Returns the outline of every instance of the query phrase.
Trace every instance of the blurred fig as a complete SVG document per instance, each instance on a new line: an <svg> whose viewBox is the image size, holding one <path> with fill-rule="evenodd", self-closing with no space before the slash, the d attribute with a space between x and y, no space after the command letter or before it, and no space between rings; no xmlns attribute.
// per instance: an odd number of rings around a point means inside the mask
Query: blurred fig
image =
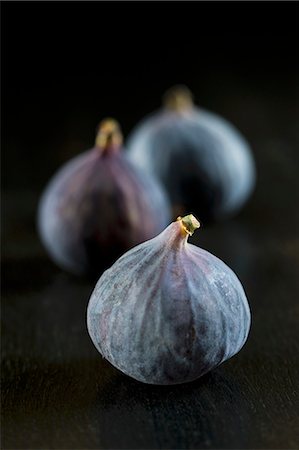
<svg viewBox="0 0 299 450"><path fill-rule="evenodd" d="M227 218L237 213L247 200L252 192L255 184L255 166L251 150L247 142L233 125L217 115L195 106L190 91L184 86L175 86L164 95L164 107L139 123L129 136L127 144L129 157L137 166L145 169L156 176L164 185L168 192L173 206L174 215L183 214L193 209L204 221L213 221Z"/></svg>
<svg viewBox="0 0 299 450"><path fill-rule="evenodd" d="M249 306L242 285L232 270L222 261L208 252L187 242L187 238L200 225L193 215L188 215L172 223L156 237L133 248L116 261L114 265L101 276L89 301L87 312L87 323L89 334L97 350L113 365L124 373L144 383L165 385L182 383L192 381L206 373L237 353L243 346L248 336L251 319Z"/></svg>
<svg viewBox="0 0 299 450"><path fill-rule="evenodd" d="M122 136L118 123L110 118L100 124L94 147L66 163L51 180L41 198L38 213L38 227L41 239L53 260L61 267L75 274L88 274L99 275L100 271L112 264L120 254L139 243L151 238L161 231L170 221L168 201L163 189L155 179L136 168L127 159L122 149Z"/></svg>

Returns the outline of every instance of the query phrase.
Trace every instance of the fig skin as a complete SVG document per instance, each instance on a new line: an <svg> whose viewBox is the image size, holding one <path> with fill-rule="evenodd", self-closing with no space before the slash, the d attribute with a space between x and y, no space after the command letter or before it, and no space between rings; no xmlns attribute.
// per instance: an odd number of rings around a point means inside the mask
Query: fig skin
<svg viewBox="0 0 299 450"><path fill-rule="evenodd" d="M162 187L149 175L134 167L126 157L121 145L120 131L116 122L112 122L112 128L107 127L111 121L107 120L102 122L97 138L95 147L74 158L63 166L54 176L46 188L40 200L38 212L38 229L40 237L51 258L62 268L74 274L97 276L127 250L159 233L170 221L170 206Z"/></svg>
<svg viewBox="0 0 299 450"><path fill-rule="evenodd" d="M174 209L174 216L185 214L192 209L206 223L229 218L237 214L245 204L252 194L256 180L256 173L255 164L251 149L247 141L233 125L223 118L216 114L194 105L190 91L185 86L176 86L165 93L165 107L144 118L131 132L127 141L128 156L135 165L146 170L158 178L164 186L168 194Z"/></svg>
<svg viewBox="0 0 299 450"><path fill-rule="evenodd" d="M200 377L237 353L243 346L248 336L251 321L250 310L243 287L234 272L222 261L210 253L187 242L187 238L193 229L184 228L183 223L184 219L179 218L156 237L135 247L126 253L109 269L100 278L91 296L87 310L87 326L89 334L97 350L115 367L132 378L148 384L168 385L190 382Z"/></svg>

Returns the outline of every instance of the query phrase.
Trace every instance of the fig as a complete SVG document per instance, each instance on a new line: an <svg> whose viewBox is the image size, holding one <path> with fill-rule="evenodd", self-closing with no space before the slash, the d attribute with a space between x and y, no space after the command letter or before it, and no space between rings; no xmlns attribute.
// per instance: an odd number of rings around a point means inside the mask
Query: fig
<svg viewBox="0 0 299 450"><path fill-rule="evenodd" d="M244 290L237 276L225 263L209 252L187 242L187 239L200 224L192 214L175 220L160 234L128 251L103 273L97 283L88 303L87 314L87 328L92 341L100 354L118 369L127 375L144 383L161 385L178 384L192 381L200 377L234 355L241 349L248 337L251 320L250 310Z"/></svg>
<svg viewBox="0 0 299 450"><path fill-rule="evenodd" d="M237 129L226 120L216 114L194 106L192 94L186 86L175 86L164 94L164 107L159 111L153 113L141 121L130 134L127 141L128 155L135 165L144 169L153 174L164 184L172 203L175 217L191 210L198 215L204 223L208 222L226 219L238 213L249 198L254 188L256 176L255 164L251 149L245 139Z"/></svg>
<svg viewBox="0 0 299 450"><path fill-rule="evenodd" d="M122 254L130 248L157 235L170 221L170 209L167 197L163 189L155 179L132 165L122 150L122 135L119 124L114 119L105 119L100 124L96 138L95 147L83 153L66 163L50 181L41 198L38 210L38 230L42 241L52 259L62 268L77 275L89 274L98 276L103 269L108 267Z"/></svg>

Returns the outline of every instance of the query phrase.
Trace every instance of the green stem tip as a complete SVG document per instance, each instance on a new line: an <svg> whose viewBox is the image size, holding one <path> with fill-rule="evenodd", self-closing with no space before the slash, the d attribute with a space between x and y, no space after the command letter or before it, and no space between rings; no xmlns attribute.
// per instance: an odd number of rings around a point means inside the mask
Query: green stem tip
<svg viewBox="0 0 299 450"><path fill-rule="evenodd" d="M171 88L167 91L165 93L163 97L163 101L164 107L168 110L179 112L189 111L194 107L193 96L190 90L184 85L176 85Z"/></svg>
<svg viewBox="0 0 299 450"><path fill-rule="evenodd" d="M99 125L96 137L95 146L104 151L110 147L114 147L119 148L122 144L123 139L119 123L115 120L111 118L108 118L101 121Z"/></svg>
<svg viewBox="0 0 299 450"><path fill-rule="evenodd" d="M200 227L200 223L192 214L182 217L178 217L177 220L181 222L182 230L185 233L190 235L191 236L194 232L196 229Z"/></svg>

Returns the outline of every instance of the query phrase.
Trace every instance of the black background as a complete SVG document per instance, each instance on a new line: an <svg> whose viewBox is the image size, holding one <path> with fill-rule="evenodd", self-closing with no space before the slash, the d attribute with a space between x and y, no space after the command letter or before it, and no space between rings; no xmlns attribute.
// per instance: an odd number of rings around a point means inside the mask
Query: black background
<svg viewBox="0 0 299 450"><path fill-rule="evenodd" d="M299 252L298 237L298 95L298 2L2 2L2 303L2 448L46 449L117 448L205 448L297 449L299 442L298 382L299 378L298 315L299 288L298 283ZM51 262L41 244L36 231L36 213L39 197L49 178L62 163L93 145L96 126L103 117L112 116L120 121L125 137L144 115L159 107L163 92L174 83L186 83L193 92L197 103L223 116L235 124L249 141L256 161L258 180L255 192L243 211L232 220L205 227L192 237L192 241L223 259L239 276L247 293L252 313L252 328L246 345L238 355L198 381L177 387L154 387L141 384L123 375L99 357L88 336L85 321L86 305L95 284L65 274Z"/></svg>
<svg viewBox="0 0 299 450"><path fill-rule="evenodd" d="M3 182L5 188L40 189L59 164L74 154L92 146L96 125L103 117L112 116L119 120L126 135L144 115L159 107L163 92L174 83L185 83L192 90L198 103L225 115L246 132L246 97L241 111L235 112L230 104L230 96L251 96L256 92L269 97L287 93L294 95L297 35L297 4L293 2L58 2L12 2L2 4L3 127L4 131ZM275 108L279 109L280 98L276 98Z"/></svg>

